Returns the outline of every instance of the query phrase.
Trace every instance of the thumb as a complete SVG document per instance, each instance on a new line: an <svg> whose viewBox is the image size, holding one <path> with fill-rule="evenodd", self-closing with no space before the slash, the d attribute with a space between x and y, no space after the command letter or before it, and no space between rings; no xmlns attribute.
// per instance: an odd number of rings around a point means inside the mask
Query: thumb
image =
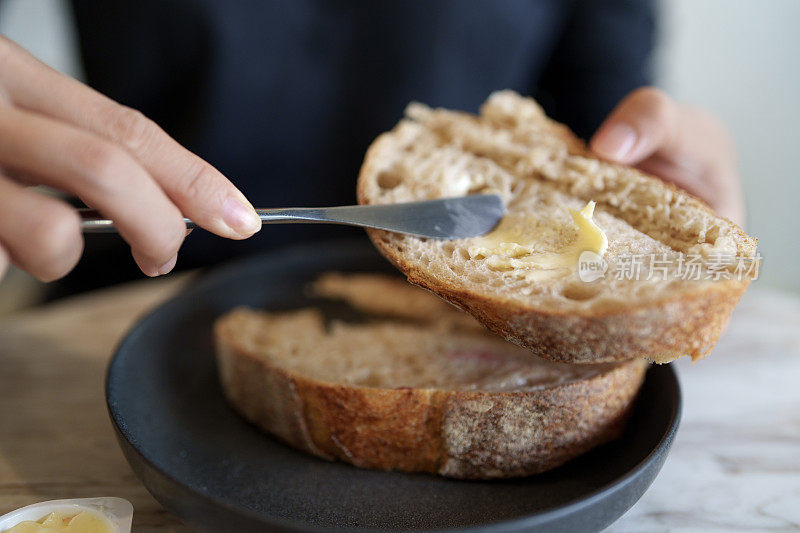
<svg viewBox="0 0 800 533"><path fill-rule="evenodd" d="M643 87L632 92L620 102L590 140L590 148L600 157L623 164L634 165L642 161L660 150L668 150L674 141L678 115L678 104L661 90L650 87Z"/></svg>

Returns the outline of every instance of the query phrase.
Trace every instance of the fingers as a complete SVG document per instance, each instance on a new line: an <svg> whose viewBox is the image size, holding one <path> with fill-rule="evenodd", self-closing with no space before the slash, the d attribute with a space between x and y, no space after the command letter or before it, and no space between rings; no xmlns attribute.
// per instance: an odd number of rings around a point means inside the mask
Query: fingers
<svg viewBox="0 0 800 533"><path fill-rule="evenodd" d="M97 104L96 112L89 117L81 125L126 147L148 170L182 212L202 227L224 237L235 239L241 239L249 237L261 229L261 221L252 206L238 189L215 168L177 143L153 122L137 111L117 104L103 97Z"/></svg>
<svg viewBox="0 0 800 533"><path fill-rule="evenodd" d="M165 273L176 255L185 235L185 226L181 213L142 167L127 151L96 135L55 120L9 107L0 107L0 165L35 176L39 183L73 193L114 221L121 235L131 246L135 258L145 274L153 276ZM3 212L3 219L7 221L15 219Z"/></svg>
<svg viewBox="0 0 800 533"><path fill-rule="evenodd" d="M700 109L684 104L678 104L661 90L645 87L632 92L615 108L590 141L590 147L600 157L623 164L632 165L675 184L709 203L718 214L740 224L744 222L744 204L736 167L734 146L724 127L710 114Z"/></svg>
<svg viewBox="0 0 800 533"><path fill-rule="evenodd" d="M139 112L123 106L78 82L51 69L26 53L14 53L13 58L15 76L0 76L8 91L8 96L13 104L86 129L125 148L135 157L156 181L180 211L204 228L221 236L237 239L247 238L261 229L261 223L252 206L240 191L215 168L180 145L154 123ZM4 44L0 41L0 57ZM6 46L17 46L6 42Z"/></svg>
<svg viewBox="0 0 800 533"><path fill-rule="evenodd" d="M4 176L0 176L0 225L0 277L10 261L43 281L51 281L65 275L77 264L83 249L83 242L77 213L67 205L53 198L42 195L13 182Z"/></svg>
<svg viewBox="0 0 800 533"><path fill-rule="evenodd" d="M635 90L622 100L600 127L590 142L591 149L601 157L624 164L634 165L647 158L658 150L669 146L675 141L678 124L678 106L667 94L655 88L646 87Z"/></svg>
<svg viewBox="0 0 800 533"><path fill-rule="evenodd" d="M4 249L0 240L0 280L2 280L6 273L8 269L9 264L9 260L8 253Z"/></svg>

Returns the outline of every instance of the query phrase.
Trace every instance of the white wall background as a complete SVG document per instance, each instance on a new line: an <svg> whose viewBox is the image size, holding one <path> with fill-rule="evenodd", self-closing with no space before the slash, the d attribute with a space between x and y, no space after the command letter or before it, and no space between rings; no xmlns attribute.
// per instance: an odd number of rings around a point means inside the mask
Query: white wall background
<svg viewBox="0 0 800 533"><path fill-rule="evenodd" d="M661 45L656 57L657 83L677 98L704 106L723 118L732 132L739 150L740 168L748 205L748 231L757 237L764 262L758 286L782 287L800 291L800 240L798 236L800 189L796 160L800 159L800 32L800 0L661 0ZM22 44L47 63L72 75L81 75L75 51L75 37L64 0L6 0L0 13L0 32Z"/></svg>
<svg viewBox="0 0 800 533"><path fill-rule="evenodd" d="M76 32L72 24L70 6L66 0L1 0L0 5L0 33L20 44L41 60L60 71L79 78L81 73L77 50Z"/></svg>
<svg viewBox="0 0 800 533"><path fill-rule="evenodd" d="M721 117L728 126L737 144L741 174L748 210L747 231L757 237L764 262L757 286L782 287L800 291L800 177L800 21L800 0L661 0L662 22L661 46L656 58L658 83L676 98L701 105Z"/></svg>

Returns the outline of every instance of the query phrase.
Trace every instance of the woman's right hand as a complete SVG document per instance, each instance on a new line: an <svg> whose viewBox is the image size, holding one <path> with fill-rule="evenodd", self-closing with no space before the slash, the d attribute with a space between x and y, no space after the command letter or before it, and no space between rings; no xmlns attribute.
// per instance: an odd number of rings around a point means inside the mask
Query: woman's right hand
<svg viewBox="0 0 800 533"><path fill-rule="evenodd" d="M0 35L0 278L10 262L46 282L66 275L77 263L84 247L77 213L68 204L30 189L29 185L44 185L70 193L114 221L121 235L130 245L134 259L147 276L164 275L174 267L185 234L184 215L209 231L226 238L245 239L261 228L258 216L243 194L215 168L177 143L153 122L139 112L119 104L75 80L52 70L14 43Z"/></svg>

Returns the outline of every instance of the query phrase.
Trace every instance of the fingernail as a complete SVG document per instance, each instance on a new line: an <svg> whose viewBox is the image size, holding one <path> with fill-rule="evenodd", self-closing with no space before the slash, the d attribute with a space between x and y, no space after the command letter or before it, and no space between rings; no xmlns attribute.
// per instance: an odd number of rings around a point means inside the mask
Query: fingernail
<svg viewBox="0 0 800 533"><path fill-rule="evenodd" d="M253 208L236 198L228 198L223 205L223 218L226 224L235 232L243 236L249 236L257 232L261 229L261 221Z"/></svg>
<svg viewBox="0 0 800 533"><path fill-rule="evenodd" d="M631 151L637 140L637 133L635 129L623 122L615 122L601 130L600 135L596 136L592 143L593 150L599 155L608 159L619 161L623 160Z"/></svg>
<svg viewBox="0 0 800 533"><path fill-rule="evenodd" d="M168 273L175 267L177 260L177 255L172 257L172 258L157 269L157 275L164 275Z"/></svg>

